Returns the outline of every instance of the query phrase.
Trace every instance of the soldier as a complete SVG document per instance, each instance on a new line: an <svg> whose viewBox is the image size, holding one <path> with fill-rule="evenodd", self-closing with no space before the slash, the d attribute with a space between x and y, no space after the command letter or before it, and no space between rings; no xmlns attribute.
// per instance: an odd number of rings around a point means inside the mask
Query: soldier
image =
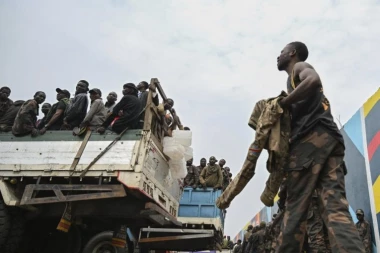
<svg viewBox="0 0 380 253"><path fill-rule="evenodd" d="M19 110L24 103L26 101L22 100L18 100L14 102L13 103L10 107L9 107L7 111L0 119L0 132L7 132L11 131L17 114Z"/></svg>
<svg viewBox="0 0 380 253"><path fill-rule="evenodd" d="M257 253L265 253L265 249L266 233L266 222L261 220L258 232L256 232L257 240Z"/></svg>
<svg viewBox="0 0 380 253"><path fill-rule="evenodd" d="M222 169L223 175L223 190L225 190L231 181L231 178L232 174L230 172L230 168L228 167L226 167Z"/></svg>
<svg viewBox="0 0 380 253"><path fill-rule="evenodd" d="M51 108L52 107L50 103L44 103L42 106L41 111L44 115L44 117L38 120L37 121L36 125L38 129L42 129L46 123L46 118Z"/></svg>
<svg viewBox="0 0 380 253"><path fill-rule="evenodd" d="M71 101L71 102L69 106L65 112L65 115L63 121L63 129L70 130L71 130L75 127L78 127L83 120L86 116L88 104L89 103L87 95L87 93L89 90L89 83L85 80L81 80L77 83L75 96Z"/></svg>
<svg viewBox="0 0 380 253"><path fill-rule="evenodd" d="M198 173L201 174L202 170L206 167L207 163L207 162L206 158L202 158L200 161L200 165L198 167L197 165Z"/></svg>
<svg viewBox="0 0 380 253"><path fill-rule="evenodd" d="M233 253L242 253L242 241L239 239L233 249Z"/></svg>
<svg viewBox="0 0 380 253"><path fill-rule="evenodd" d="M57 94L56 98L58 102L54 104L53 105L49 111L46 117L44 126L43 126L39 132L44 133L48 130L60 130L63 124L64 114L65 111L68 105L69 105L70 93L68 90L63 90L59 88L56 89Z"/></svg>
<svg viewBox="0 0 380 253"><path fill-rule="evenodd" d="M222 172L220 167L217 163L216 165L217 159L213 156L211 156L209 160L209 164L203 169L200 175L200 183L203 187L204 188L209 187L213 187L215 191L217 189L222 189L223 177Z"/></svg>
<svg viewBox="0 0 380 253"><path fill-rule="evenodd" d="M271 253L272 249L272 243L274 239L273 227L273 223L271 222L270 222L266 225L265 232L265 241L264 245L265 253Z"/></svg>
<svg viewBox="0 0 380 253"><path fill-rule="evenodd" d="M358 209L356 212L356 214L358 221L356 224L356 227L358 231L362 241L364 245L365 251L367 253L372 253L372 245L371 234L371 230L369 222L364 219L364 212L362 209Z"/></svg>
<svg viewBox="0 0 380 253"><path fill-rule="evenodd" d="M305 237L307 216L312 194L316 188L320 192L319 201L322 205L319 209L323 211L322 216L329 232L332 251L337 252L352 252L365 253L364 248L349 212L346 196L344 177L346 170L344 162L345 147L343 138L332 116L330 104L323 92L322 81L313 67L304 61L308 58L308 50L305 44L301 42L292 42L285 46L277 60L278 70L287 72L288 76L287 86L289 95L277 102L282 108L291 110L291 131L288 162L284 167L285 172L288 173L286 210L276 252L287 252L298 253L302 251L301 247Z"/></svg>
<svg viewBox="0 0 380 253"><path fill-rule="evenodd" d="M105 108L107 109L107 113L112 113L114 107L115 107L117 99L117 93L115 92L110 92L107 97L107 102L105 104Z"/></svg>
<svg viewBox="0 0 380 253"><path fill-rule="evenodd" d="M0 119L1 119L13 103L13 102L9 97L11 93L11 89L8 87L5 86L0 88Z"/></svg>
<svg viewBox="0 0 380 253"><path fill-rule="evenodd" d="M86 116L81 123L80 122L79 128L84 128L89 127L91 130L96 131L104 122L106 118L107 114L107 109L106 109L101 97L102 95L101 91L96 88L94 88L89 91L90 95L91 102L90 109L87 114Z"/></svg>
<svg viewBox="0 0 380 253"><path fill-rule="evenodd" d="M116 105L113 109L112 113L108 115L107 119L106 119L102 125L97 131L101 134L103 134L107 128L111 125L113 131L119 134L128 127L129 129L133 129L137 127L139 119L139 114L141 111L141 103L138 97L138 91L136 87L133 83L127 83L123 85L123 98Z"/></svg>
<svg viewBox="0 0 380 253"><path fill-rule="evenodd" d="M244 252L242 253L255 253L257 252L258 242L258 236L257 232L259 231L259 226L255 226L252 230L252 233L249 239L248 238L248 243L246 247Z"/></svg>
<svg viewBox="0 0 380 253"><path fill-rule="evenodd" d="M45 93L41 91L35 92L34 98L27 101L23 104L18 112L13 125L12 129L12 133L16 136L23 136L29 134L33 137L38 136L39 132L36 126L37 117L39 112L39 105L45 101L46 97Z"/></svg>
<svg viewBox="0 0 380 253"><path fill-rule="evenodd" d="M197 188L199 180L199 175L198 170L193 164L193 158L187 161L187 174L185 178L184 179L184 187L189 186L193 187L195 189Z"/></svg>
<svg viewBox="0 0 380 253"><path fill-rule="evenodd" d="M253 228L253 226L251 225L249 225L245 234L244 235L242 247L242 252L244 253L245 251L246 246L247 248L248 241L252 234Z"/></svg>
<svg viewBox="0 0 380 253"><path fill-rule="evenodd" d="M224 169L224 166L226 163L225 159L221 159L219 162L219 165L222 170Z"/></svg>

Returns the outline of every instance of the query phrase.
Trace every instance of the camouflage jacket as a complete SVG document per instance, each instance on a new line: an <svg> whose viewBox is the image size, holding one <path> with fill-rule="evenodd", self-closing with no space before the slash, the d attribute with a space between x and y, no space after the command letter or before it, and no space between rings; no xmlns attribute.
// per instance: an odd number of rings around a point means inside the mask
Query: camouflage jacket
<svg viewBox="0 0 380 253"><path fill-rule="evenodd" d="M290 114L288 110L281 108L278 103L278 99L287 96L287 95L283 90L279 97L277 97L259 101L255 106L248 123L248 125L256 131L255 139L253 144L255 148L260 150L267 149L269 157L268 156L267 167L268 172L278 171L282 168L286 161L288 153L291 128Z"/></svg>
<svg viewBox="0 0 380 253"><path fill-rule="evenodd" d="M270 191L271 195L276 196L283 178L283 167L287 160L289 145L290 128L291 124L289 111L280 107L278 103L279 99L288 96L283 90L280 96L257 102L250 118L248 125L254 129L256 133L254 142L250 145L247 156L242 168L219 198L216 203L218 207L224 209L228 207L235 196L239 194L254 175L257 161L263 149L267 149L269 154L267 165L267 169L271 174L267 184Z"/></svg>
<svg viewBox="0 0 380 253"><path fill-rule="evenodd" d="M31 100L26 101L21 107L18 112L13 125L12 129L12 133L16 136L25 135L31 133L32 130L36 128L36 123L39 110L39 106L35 100L31 98Z"/></svg>
<svg viewBox="0 0 380 253"><path fill-rule="evenodd" d="M371 233L370 224L366 221L365 220L362 222L358 221L356 224L356 227L363 242L365 248L365 252L367 253L371 253L372 251L372 246Z"/></svg>
<svg viewBox="0 0 380 253"><path fill-rule="evenodd" d="M191 166L187 166L187 174L185 178L184 179L184 186L197 186L199 181L199 175L197 167L193 166L195 165L189 165Z"/></svg>

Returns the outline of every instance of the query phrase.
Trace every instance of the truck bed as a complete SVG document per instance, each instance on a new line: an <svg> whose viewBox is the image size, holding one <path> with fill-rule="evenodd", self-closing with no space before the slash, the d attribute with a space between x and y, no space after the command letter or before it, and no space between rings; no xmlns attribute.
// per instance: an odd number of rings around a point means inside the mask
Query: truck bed
<svg viewBox="0 0 380 253"><path fill-rule="evenodd" d="M172 215L176 216L178 209L181 192L178 181L172 178L169 169L168 162L153 139L150 131L136 130L129 130L122 136L120 140L91 167L82 180L78 181L81 173L93 159L113 141L119 135L112 133L107 133L103 135L92 133L71 178L78 183L85 183L90 179L98 179L105 178L112 183L119 182L137 195L143 195L152 199ZM20 203L21 196L13 192L9 182L14 177L20 182L26 182L40 178L49 178L53 184L57 178L68 179L71 173L70 168L82 144L84 137L73 136L71 131L49 131L44 135L33 138L30 136L16 137L9 133L0 133L0 151L2 155L0 162L0 187L3 193L8 192L7 196L3 196L8 205L16 205Z"/></svg>

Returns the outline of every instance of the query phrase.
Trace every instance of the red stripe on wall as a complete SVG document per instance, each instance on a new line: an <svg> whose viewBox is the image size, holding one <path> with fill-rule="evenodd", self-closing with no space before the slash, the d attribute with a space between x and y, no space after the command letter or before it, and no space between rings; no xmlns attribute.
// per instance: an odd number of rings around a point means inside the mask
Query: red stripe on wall
<svg viewBox="0 0 380 253"><path fill-rule="evenodd" d="M373 156L380 144L380 132L379 130L368 145L368 154L369 160L370 162Z"/></svg>

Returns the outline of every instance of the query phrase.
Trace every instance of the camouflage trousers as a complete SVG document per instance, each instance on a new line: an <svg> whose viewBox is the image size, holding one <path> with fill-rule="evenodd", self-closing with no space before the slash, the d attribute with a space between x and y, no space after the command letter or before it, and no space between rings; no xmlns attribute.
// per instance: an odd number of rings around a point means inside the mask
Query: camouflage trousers
<svg viewBox="0 0 380 253"><path fill-rule="evenodd" d="M309 208L306 227L307 229L308 241L309 253L330 253L331 249L328 237L327 229L324 225L323 220L318 207L317 198L313 197Z"/></svg>
<svg viewBox="0 0 380 253"><path fill-rule="evenodd" d="M286 208L277 247L276 252L281 253L300 253L305 239L307 218L308 211L314 190L317 188L319 209L327 229L332 252L349 253L353 252L358 253L364 253L364 248L349 212L346 196L344 176L345 167L343 159L345 150L344 145L340 143L334 138L321 126L316 126L309 134L297 143L293 143L290 147L290 155L288 163L285 169L288 170Z"/></svg>

